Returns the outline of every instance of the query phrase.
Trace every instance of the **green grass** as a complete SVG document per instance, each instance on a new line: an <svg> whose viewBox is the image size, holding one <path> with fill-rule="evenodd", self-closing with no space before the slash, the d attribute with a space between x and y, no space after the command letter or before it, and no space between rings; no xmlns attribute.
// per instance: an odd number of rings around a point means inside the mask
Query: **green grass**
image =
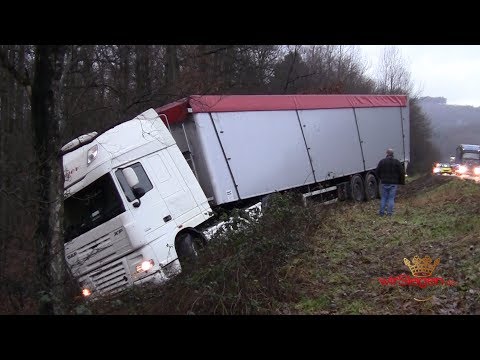
<svg viewBox="0 0 480 360"><path fill-rule="evenodd" d="M330 301L328 297L320 295L319 297L311 299L303 299L294 307L302 313L307 314L317 314L328 309L330 304Z"/></svg>
<svg viewBox="0 0 480 360"><path fill-rule="evenodd" d="M135 289L113 308L108 301L99 301L90 311L96 314L124 313L131 314L337 314L345 315L378 314L480 314L480 215L480 184L451 177L435 177L428 175L408 178L407 184L399 189L393 217L377 217L379 200L359 203L344 202L326 205L310 202L305 208L295 203L288 197L279 197L277 203L257 224L235 234L227 234L209 247L194 272L183 273L165 286ZM432 275L457 281L457 286L429 289L435 296L427 302L417 302L412 298L426 293L417 288L406 288L381 285L377 278L411 273L402 259L411 259L416 255L442 259Z"/></svg>
<svg viewBox="0 0 480 360"><path fill-rule="evenodd" d="M312 259L303 262L307 267L322 263L322 267L328 269L323 282L311 283L306 291L315 299L317 295L315 285L319 288L318 292L337 303L337 309L331 311L332 314L433 314L446 312L445 308L454 307L449 313L476 313L480 310L466 294L474 295L477 300L480 286L480 251L477 245L480 226L480 219L477 215L480 208L480 185L470 181L464 181L452 178L435 187L421 188L415 192L409 193L408 185L397 199L395 215L391 218L382 218L375 216L379 201L352 205L346 204L338 204L327 224L321 224L313 239L316 248L324 249L321 257L305 254ZM438 290L439 297L448 292L449 296L442 298L439 306L429 302L424 304L418 303L413 306L404 306L412 301L411 293L402 288L382 287L375 279L403 273L410 274L408 269L403 263L403 257L411 259L416 255L423 256L430 255L433 259L440 257L441 261L434 275L456 280L459 286L453 288ZM420 177L417 181L425 181L425 177ZM345 288L349 292L345 296ZM303 298L304 303L309 298Z"/></svg>

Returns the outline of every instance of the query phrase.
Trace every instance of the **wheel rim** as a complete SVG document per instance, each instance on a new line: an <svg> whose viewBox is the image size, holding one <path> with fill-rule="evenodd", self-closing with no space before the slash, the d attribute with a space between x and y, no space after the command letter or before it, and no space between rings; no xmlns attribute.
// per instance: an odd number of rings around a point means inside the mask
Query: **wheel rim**
<svg viewBox="0 0 480 360"><path fill-rule="evenodd" d="M362 179L357 176L353 179L353 184L352 189L353 187L353 192L352 196L355 201L359 202L363 200L363 193L362 195L363 189L363 185L361 180Z"/></svg>
<svg viewBox="0 0 480 360"><path fill-rule="evenodd" d="M360 201L361 199L361 188L359 184L357 183L356 182L354 189L355 187L355 200Z"/></svg>
<svg viewBox="0 0 480 360"><path fill-rule="evenodd" d="M367 195L369 199L373 199L376 198L377 194L376 192L377 190L377 184L375 179L374 179L371 175L367 177Z"/></svg>

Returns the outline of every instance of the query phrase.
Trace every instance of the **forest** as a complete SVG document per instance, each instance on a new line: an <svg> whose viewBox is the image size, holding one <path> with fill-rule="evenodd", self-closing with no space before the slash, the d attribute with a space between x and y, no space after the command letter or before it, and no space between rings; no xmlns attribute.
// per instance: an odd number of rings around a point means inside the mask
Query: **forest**
<svg viewBox="0 0 480 360"><path fill-rule="evenodd" d="M357 46L351 45L54 45L0 45L0 284L3 304L0 313L14 313L65 314L69 295L68 277L63 251L63 169L59 149L71 139L91 131L103 131L144 111L193 94L407 94L410 101L411 162L408 170L410 174L425 172L440 155L432 140L431 122L419 105L409 71L397 47L385 47L374 77L367 75L368 65Z"/></svg>

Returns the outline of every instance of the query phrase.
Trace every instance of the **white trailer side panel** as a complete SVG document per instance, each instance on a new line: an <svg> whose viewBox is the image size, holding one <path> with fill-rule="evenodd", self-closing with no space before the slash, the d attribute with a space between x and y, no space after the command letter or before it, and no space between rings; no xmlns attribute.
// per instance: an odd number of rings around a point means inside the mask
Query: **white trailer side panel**
<svg viewBox="0 0 480 360"><path fill-rule="evenodd" d="M189 127L189 140L193 146L194 156L200 183L208 198L210 195L210 188L213 192L214 204L220 204L235 201L239 199L235 188L235 184L233 180L220 143L211 119L209 113L199 113L194 115L195 128Z"/></svg>
<svg viewBox="0 0 480 360"><path fill-rule="evenodd" d="M365 170L375 169L380 159L384 158L386 149L391 148L394 150L394 156L401 161L404 161L404 145L402 127L402 110L398 107L386 107L382 108L359 108L355 109L356 116L360 137L362 144L363 155L365 160Z"/></svg>
<svg viewBox="0 0 480 360"><path fill-rule="evenodd" d="M303 136L300 127L296 111L256 111L212 113L213 120L227 158L241 198L246 198L314 183L314 179Z"/></svg>
<svg viewBox="0 0 480 360"><path fill-rule="evenodd" d="M185 122L171 126L171 132L180 150L184 155L195 176L200 184L203 191L208 198L214 198L213 188L212 188L210 176L207 171L207 165L202 150L201 144L199 140L199 136L196 131L197 127L191 115Z"/></svg>
<svg viewBox="0 0 480 360"><path fill-rule="evenodd" d="M322 181L343 176L362 172L364 168L357 128L353 109L320 109L318 110L300 110L298 113L303 129L306 142L309 149L311 159L315 173L316 181Z"/></svg>

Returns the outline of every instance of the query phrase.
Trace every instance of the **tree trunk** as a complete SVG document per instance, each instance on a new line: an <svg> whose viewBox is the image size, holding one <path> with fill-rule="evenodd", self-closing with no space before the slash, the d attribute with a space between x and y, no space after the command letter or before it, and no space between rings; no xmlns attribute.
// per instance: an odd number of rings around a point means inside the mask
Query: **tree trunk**
<svg viewBox="0 0 480 360"><path fill-rule="evenodd" d="M145 91L148 96L152 97L152 89L151 70L151 66L150 62L151 54L151 45L146 45L143 54L143 74L145 81Z"/></svg>
<svg viewBox="0 0 480 360"><path fill-rule="evenodd" d="M167 85L171 87L174 85L178 78L179 64L178 60L177 47L176 45L167 45L166 48L166 65L165 63Z"/></svg>
<svg viewBox="0 0 480 360"><path fill-rule="evenodd" d="M17 116L15 124L15 131L22 137L24 137L25 111L25 102L26 92L24 87L17 83L16 100L16 111ZM18 58L18 68L21 73L25 73L25 45L20 45L18 49L19 53Z"/></svg>
<svg viewBox="0 0 480 360"><path fill-rule="evenodd" d="M8 192L12 192L12 177L15 175L10 166L14 158L13 154L12 147L16 147L13 131L14 118L15 82L14 77L4 71L0 79L1 83L0 94L0 165L1 176L0 189ZM13 227L12 220L16 214L9 209L9 198L2 195L0 209L2 216L0 224L0 228L5 229L9 235ZM1 236L0 243L0 280L7 266L8 259L7 254L7 249L10 244L9 236L5 234ZM8 62L14 63L15 44L11 46L6 46L2 49Z"/></svg>
<svg viewBox="0 0 480 360"><path fill-rule="evenodd" d="M66 310L66 298L65 294L66 268L64 255L63 232L63 166L62 159L58 154L60 146L60 112L55 100L59 98L61 76L63 72L66 47L58 45L40 45L36 48L35 71L32 89L32 126L34 137L34 144L37 157L39 180L37 189L39 201L38 212L38 223L35 235L38 283L40 292L39 307L39 314L64 314Z"/></svg>
<svg viewBox="0 0 480 360"><path fill-rule="evenodd" d="M135 97L141 99L145 96L147 79L143 70L145 53L146 47L145 45L135 45L135 88L136 92L135 93Z"/></svg>

